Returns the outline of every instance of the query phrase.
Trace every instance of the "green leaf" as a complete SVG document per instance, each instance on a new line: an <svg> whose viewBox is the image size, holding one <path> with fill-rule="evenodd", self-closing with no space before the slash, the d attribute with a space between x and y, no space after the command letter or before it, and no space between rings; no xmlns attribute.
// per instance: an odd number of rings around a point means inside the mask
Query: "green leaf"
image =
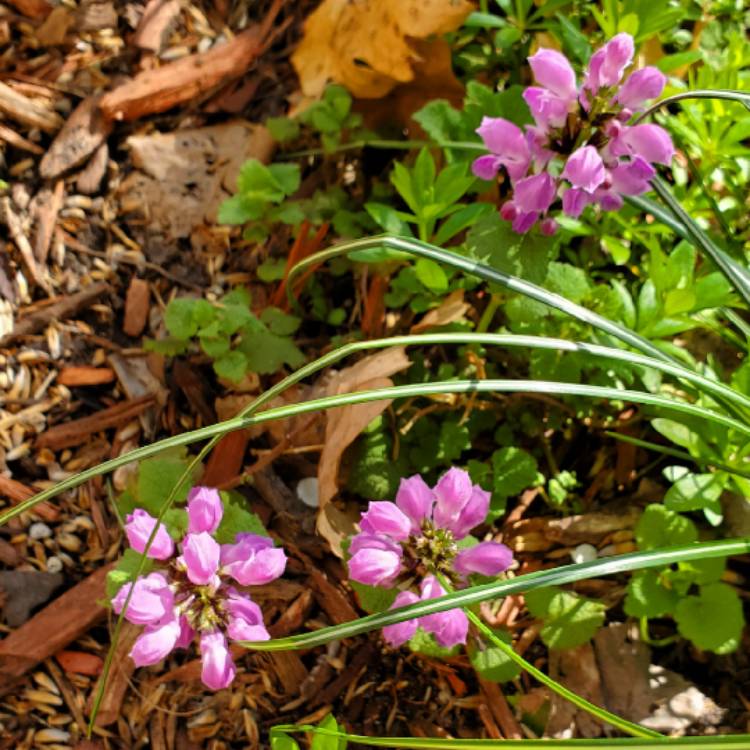
<svg viewBox="0 0 750 750"><path fill-rule="evenodd" d="M221 357L215 360L213 364L215 372L219 377L224 378L233 382L238 382L243 379L249 368L249 363L242 351L236 349L228 352Z"/></svg>
<svg viewBox="0 0 750 750"><path fill-rule="evenodd" d="M665 587L661 582L660 572L651 570L646 570L634 574L628 584L626 597L624 603L624 610L627 615L638 618L642 617L653 618L671 614L679 601L679 597L676 592Z"/></svg>
<svg viewBox="0 0 750 750"><path fill-rule="evenodd" d="M432 634L425 632L420 626L412 638L408 643L409 648L414 652L429 657L439 659L445 659L455 655L460 651L460 646L455 646L449 649L439 645Z"/></svg>
<svg viewBox="0 0 750 750"><path fill-rule="evenodd" d="M106 580L106 597L110 600L114 597L122 586L127 582L133 578L140 565L143 555L131 548L127 548L122 555L115 568L108 572ZM146 563L142 574L146 576L153 568L154 564L152 560L146 558Z"/></svg>
<svg viewBox="0 0 750 750"><path fill-rule="evenodd" d="M268 170L276 183L287 196L292 195L299 187L301 178L299 165L291 163L277 163L269 165Z"/></svg>
<svg viewBox="0 0 750 750"><path fill-rule="evenodd" d="M448 278L445 272L441 266L432 260L421 258L413 265L418 279L424 286L432 292L438 294L444 294L448 289Z"/></svg>
<svg viewBox="0 0 750 750"><path fill-rule="evenodd" d="M429 150L425 147L420 150L414 165L412 172L412 182L414 190L417 195L424 196L432 194L436 171L434 161Z"/></svg>
<svg viewBox="0 0 750 750"><path fill-rule="evenodd" d="M545 285L551 290L576 303L580 303L590 294L591 286L586 273L583 269L566 263L550 262Z"/></svg>
<svg viewBox="0 0 750 750"><path fill-rule="evenodd" d="M347 456L349 471L346 485L350 491L363 497L374 500L387 500L394 497L402 474L400 463L393 460L392 440L389 434L382 426L382 419L378 418L374 427L370 426L355 444Z"/></svg>
<svg viewBox="0 0 750 750"><path fill-rule="evenodd" d="M645 509L635 528L635 536L639 549L643 550L656 549L672 546L692 543L697 540L697 531L692 521L660 505L652 504Z"/></svg>
<svg viewBox="0 0 750 750"><path fill-rule="evenodd" d="M238 187L238 193L250 201L262 203L278 203L286 196L282 185L275 176L271 169L256 159L250 159L243 164L240 170L237 183ZM289 167L294 165L284 165Z"/></svg>
<svg viewBox="0 0 750 750"><path fill-rule="evenodd" d="M285 313L280 309L273 307L267 307L261 315L261 320L269 329L272 333L282 336L293 334L297 331L301 322L300 318L290 314Z"/></svg>
<svg viewBox="0 0 750 750"><path fill-rule="evenodd" d="M229 337L218 337L200 336L200 342L202 350L210 357L214 359L220 358L229 351L231 344Z"/></svg>
<svg viewBox="0 0 750 750"><path fill-rule="evenodd" d="M544 623L540 634L544 643L550 648L555 649L573 648L589 641L604 622L606 606L600 602L587 599L555 587L549 587L528 592L524 595L528 609L534 617L543 619Z"/></svg>
<svg viewBox="0 0 750 750"><path fill-rule="evenodd" d="M285 258L268 258L259 265L256 272L259 279L264 282L268 283L282 279L284 276L287 262Z"/></svg>
<svg viewBox="0 0 750 750"><path fill-rule="evenodd" d="M398 593L396 589L370 586L350 580L350 584L356 595L360 606L363 610L369 614L382 612L390 608L394 601Z"/></svg>
<svg viewBox="0 0 750 750"><path fill-rule="evenodd" d="M274 733L273 728L271 731L271 750L300 750L298 743L293 738L286 734L282 733Z"/></svg>
<svg viewBox="0 0 750 750"><path fill-rule="evenodd" d="M669 489L664 498L664 506L670 510L681 512L695 510L708 509L720 514L721 510L719 498L724 490L727 482L727 474L719 473L702 474L688 473L676 481Z"/></svg>
<svg viewBox="0 0 750 750"><path fill-rule="evenodd" d="M691 641L700 649L712 651L718 654L727 654L736 650L739 645L744 624L742 604L736 592L728 585L721 583L716 583L702 587L698 595L683 597L677 605L674 615L680 634Z"/></svg>
<svg viewBox="0 0 750 750"><path fill-rule="evenodd" d="M547 276L549 264L555 253L557 239L532 232L521 236L512 230L510 223L503 220L497 212L493 211L479 219L468 232L467 245L470 257L503 272L517 276L540 285Z"/></svg>
<svg viewBox="0 0 750 750"><path fill-rule="evenodd" d="M240 347L245 356L248 370L261 374L272 374L276 372L284 365L294 368L301 366L304 362L304 356L291 339L273 334L269 331L257 331L247 336L243 335Z"/></svg>
<svg viewBox="0 0 750 750"><path fill-rule="evenodd" d="M495 451L492 455L493 483L493 491L495 495L504 498L512 497L535 484L538 470L536 459L523 449L515 447L506 447Z"/></svg>
<svg viewBox="0 0 750 750"><path fill-rule="evenodd" d="M464 451L471 448L471 443L468 426L466 425L461 425L454 421L446 420L441 423L438 444L438 454L440 459L444 462L449 463L454 461L459 458Z"/></svg>
<svg viewBox="0 0 750 750"><path fill-rule="evenodd" d="M315 733L310 746L310 750L346 750L347 744L347 740L336 736L320 733ZM318 727L333 732L343 731L332 714L328 714L319 722Z"/></svg>
<svg viewBox="0 0 750 750"><path fill-rule="evenodd" d="M223 513L222 520L214 535L215 539L221 544L234 544L237 533L251 533L261 536L270 536L259 517L248 508L248 501L243 495L235 491L221 491L220 495L223 503Z"/></svg>
<svg viewBox="0 0 750 750"><path fill-rule="evenodd" d="M189 339L197 333L199 327L206 324L210 318L215 315L215 308L205 300L182 297L174 299L168 304L164 314L164 319L167 329L171 335L178 339Z"/></svg>
<svg viewBox="0 0 750 750"><path fill-rule="evenodd" d="M521 667L511 659L499 648L491 644L485 644L484 648L474 647L470 648L469 653L471 664L479 675L484 679L500 683L511 681L518 677L522 671ZM503 629L493 629L495 636L507 644L512 646L512 638L509 632Z"/></svg>
<svg viewBox="0 0 750 750"><path fill-rule="evenodd" d="M296 120L285 117L268 117L265 124L272 136L277 142L282 143L293 140L298 137L300 129L299 123Z"/></svg>
<svg viewBox="0 0 750 750"><path fill-rule="evenodd" d="M423 108L414 114L413 118L432 139L438 143L453 140L460 140L463 134L462 127L462 113L457 110L446 100L437 99L427 103Z"/></svg>
<svg viewBox="0 0 750 750"><path fill-rule="evenodd" d="M263 214L264 206L262 202L247 200L242 194L237 194L226 199L220 204L217 219L220 224L237 225L241 225L247 222L259 219Z"/></svg>
<svg viewBox="0 0 750 750"><path fill-rule="evenodd" d="M457 234L473 225L481 216L489 214L495 210L490 204L484 203L472 203L461 208L443 222L434 237L435 244L439 245L443 245L451 239Z"/></svg>

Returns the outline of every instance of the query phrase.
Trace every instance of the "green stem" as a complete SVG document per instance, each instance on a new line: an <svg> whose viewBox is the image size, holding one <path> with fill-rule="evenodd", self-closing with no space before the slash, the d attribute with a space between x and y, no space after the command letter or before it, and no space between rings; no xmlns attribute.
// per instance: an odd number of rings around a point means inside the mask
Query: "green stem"
<svg viewBox="0 0 750 750"><path fill-rule="evenodd" d="M495 314L502 303L503 297L501 294L496 293L492 294L488 303L475 330L479 333L483 333L487 331L493 319Z"/></svg>
<svg viewBox="0 0 750 750"><path fill-rule="evenodd" d="M694 90L676 94L657 102L639 115L633 124L639 124L660 108L676 102L688 99L707 99L730 100L742 103L746 108L750 109L750 93L741 91L716 89L707 89L703 90Z"/></svg>
<svg viewBox="0 0 750 750"><path fill-rule="evenodd" d="M590 702L551 678L515 652L514 648L497 637L489 627L471 609L464 609L468 618L480 632L508 657L531 675L538 681L563 698L602 721L631 736L651 738L660 737L658 733L628 721Z"/></svg>

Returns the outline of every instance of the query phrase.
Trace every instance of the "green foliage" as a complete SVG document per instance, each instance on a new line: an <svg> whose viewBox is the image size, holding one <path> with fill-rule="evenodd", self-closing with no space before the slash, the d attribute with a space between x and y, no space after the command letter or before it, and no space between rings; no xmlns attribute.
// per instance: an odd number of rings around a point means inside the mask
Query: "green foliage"
<svg viewBox="0 0 750 750"><path fill-rule="evenodd" d="M726 654L734 651L738 648L744 624L742 605L738 595L730 586L720 583L716 583L701 587L699 594L684 597L677 603L674 614L680 634L691 641L700 649L713 651L718 654Z"/></svg>
<svg viewBox="0 0 750 750"><path fill-rule="evenodd" d="M461 651L460 646L455 646L451 648L446 648L439 645L432 634L425 631L420 626L412 638L408 643L408 647L414 652L430 658L441 659L445 659L455 655Z"/></svg>
<svg viewBox="0 0 750 750"><path fill-rule="evenodd" d="M230 491L220 491L223 507L223 516L221 522L214 535L219 544L234 544L237 533L250 533L262 536L268 536L268 533L260 519L256 514L249 510L246 498L238 492Z"/></svg>
<svg viewBox="0 0 750 750"><path fill-rule="evenodd" d="M472 645L469 650L469 657L472 665L479 675L484 679L500 683L506 682L516 679L521 673L521 669L518 664L511 659L498 647L491 644ZM494 635L508 645L512 645L512 637L508 631L501 629L494 629Z"/></svg>
<svg viewBox="0 0 750 750"><path fill-rule="evenodd" d="M349 474L347 480L348 488L359 496L374 500L389 500L394 497L404 469L403 462L394 460L393 453L393 441L381 417L378 417L368 428L357 442L348 455Z"/></svg>
<svg viewBox="0 0 750 750"><path fill-rule="evenodd" d="M347 739L320 733L316 733L313 737L309 750L346 750L347 744ZM339 726L336 720L332 714L328 714L319 722L318 727L332 732L337 732L344 731L344 728Z"/></svg>
<svg viewBox="0 0 750 750"><path fill-rule="evenodd" d="M576 647L590 640L604 622L606 606L601 603L555 587L551 587L528 592L525 596L527 607L532 615L543 620L543 624L540 634L545 644L551 649L567 649Z"/></svg>
<svg viewBox="0 0 750 750"><path fill-rule="evenodd" d="M219 377L238 383L250 372L273 374L285 365L294 368L304 363L304 357L291 338L299 326L300 319L275 308L266 308L258 319L250 309L250 294L243 288L235 288L214 305L203 299L189 298L177 298L171 301L165 310L165 324L170 335L167 339L145 342L145 348L172 354L188 351L195 338L204 353L212 359L215 372Z"/></svg>
<svg viewBox="0 0 750 750"><path fill-rule="evenodd" d="M536 460L532 455L520 448L514 447L507 447L496 450L491 456L492 474L492 490L491 513L493 517L500 515L504 510L508 498L516 495L536 483L538 473Z"/></svg>

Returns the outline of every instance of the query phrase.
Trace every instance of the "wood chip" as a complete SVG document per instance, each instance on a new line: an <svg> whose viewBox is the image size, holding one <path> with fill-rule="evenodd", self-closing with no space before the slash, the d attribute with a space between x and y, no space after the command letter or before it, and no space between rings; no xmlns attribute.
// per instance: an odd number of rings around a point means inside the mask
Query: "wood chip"
<svg viewBox="0 0 750 750"><path fill-rule="evenodd" d="M10 128L0 124L0 141L4 141L17 148L37 155L41 155L45 152L40 146L28 140L20 135Z"/></svg>
<svg viewBox="0 0 750 750"><path fill-rule="evenodd" d="M178 0L148 0L138 26L132 40L132 44L142 49L150 50L155 53L160 52L166 40L167 35L180 13L180 4Z"/></svg>
<svg viewBox="0 0 750 750"><path fill-rule="evenodd" d="M43 271L38 264L35 257L30 243L24 231L20 217L13 210L9 196L4 196L0 204L2 211L4 221L15 243L28 270L30 277L34 282L45 290L49 290L48 284ZM0 87L4 84L0 83Z"/></svg>
<svg viewBox="0 0 750 750"><path fill-rule="evenodd" d="M68 170L81 164L99 148L111 131L113 125L102 117L98 109L99 96L89 96L81 102L71 114L42 159L39 166L40 175L47 179L54 179Z"/></svg>
<svg viewBox="0 0 750 750"><path fill-rule="evenodd" d="M29 18L38 19L44 19L50 14L53 8L46 0L8 0L8 3Z"/></svg>
<svg viewBox="0 0 750 750"><path fill-rule="evenodd" d="M86 308L110 289L109 285L104 282L95 282L76 294L59 297L57 301L16 321L13 331L0 339L0 346L6 346L21 337L33 334L42 330L52 322L64 320Z"/></svg>
<svg viewBox="0 0 750 750"><path fill-rule="evenodd" d="M105 577L114 564L110 564L102 567L59 597L19 628L0 641L0 694L6 693L13 688L19 678L42 661L57 652L82 635L105 615L106 609L98 603L105 597Z"/></svg>
<svg viewBox="0 0 750 750"><path fill-rule="evenodd" d="M129 336L134 337L140 336L144 329L148 318L150 303L150 290L148 282L133 276L130 282L126 296L123 329L124 333Z"/></svg>
<svg viewBox="0 0 750 750"><path fill-rule="evenodd" d="M0 496L8 500L15 505L35 495L37 491L17 481L0 474ZM59 517L59 512L56 507L45 501L37 504L33 508L31 512L46 521L56 521Z"/></svg>
<svg viewBox="0 0 750 750"><path fill-rule="evenodd" d="M166 111L179 104L195 99L216 86L244 74L263 48L264 38L272 20L282 3L277 0L263 26L254 26L243 31L231 40L215 47L206 52L190 55L152 70L146 70L104 95L100 103L101 110L106 118L120 120L134 120L147 115Z"/></svg>
<svg viewBox="0 0 750 750"><path fill-rule="evenodd" d="M325 575L317 569L313 567L307 583L313 591L320 606L332 620L334 624L340 624L357 619L358 615L343 593L333 584L329 581Z"/></svg>
<svg viewBox="0 0 750 750"><path fill-rule="evenodd" d="M109 150L106 142L103 142L97 149L77 178L76 187L79 192L87 195L91 195L97 193L106 173L109 156Z"/></svg>
<svg viewBox="0 0 750 750"><path fill-rule="evenodd" d="M68 650L64 650L55 654L55 658L63 669L67 672L89 676L97 676L101 674L103 666L103 659L97 655L85 652Z"/></svg>
<svg viewBox="0 0 750 750"><path fill-rule="evenodd" d="M61 116L49 107L39 101L25 96L4 83L0 82L0 111L19 123L51 133L58 131L64 122Z"/></svg>
<svg viewBox="0 0 750 750"><path fill-rule="evenodd" d="M66 8L62 6L57 6L50 14L45 21L36 31L35 35L38 42L43 46L59 46L64 44L68 32L73 25L75 20L73 14Z"/></svg>
<svg viewBox="0 0 750 750"><path fill-rule="evenodd" d="M53 191L46 191L37 208L37 224L34 248L34 255L40 264L45 265L59 212L62 207L64 198L64 180L57 180Z"/></svg>
<svg viewBox="0 0 750 750"><path fill-rule="evenodd" d="M62 369L58 375L57 382L63 385L73 387L99 385L115 381L115 373L111 368L83 365L81 366L67 366Z"/></svg>
<svg viewBox="0 0 750 750"><path fill-rule="evenodd" d="M89 416L54 426L39 436L34 444L37 449L46 448L57 450L80 444L87 441L92 434L101 431L124 424L150 407L155 402L155 398L152 394L122 402Z"/></svg>

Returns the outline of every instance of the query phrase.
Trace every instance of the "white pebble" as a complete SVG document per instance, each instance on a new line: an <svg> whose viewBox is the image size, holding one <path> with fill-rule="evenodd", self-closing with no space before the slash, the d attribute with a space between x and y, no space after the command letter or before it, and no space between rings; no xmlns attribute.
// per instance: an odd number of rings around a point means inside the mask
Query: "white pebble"
<svg viewBox="0 0 750 750"><path fill-rule="evenodd" d="M45 523L39 522L34 522L29 529L29 535L32 540L41 540L52 536L52 530Z"/></svg>
<svg viewBox="0 0 750 750"><path fill-rule="evenodd" d="M63 569L63 562L58 556L52 556L47 559L46 563L47 571L50 573L60 573Z"/></svg>
<svg viewBox="0 0 750 750"><path fill-rule="evenodd" d="M296 492L299 499L307 506L313 508L317 508L319 503L318 479L314 477L301 479L297 485Z"/></svg>
<svg viewBox="0 0 750 750"><path fill-rule="evenodd" d="M571 551L571 557L574 563L578 563L589 562L597 559L598 553L596 547L590 544L585 543L578 546Z"/></svg>

